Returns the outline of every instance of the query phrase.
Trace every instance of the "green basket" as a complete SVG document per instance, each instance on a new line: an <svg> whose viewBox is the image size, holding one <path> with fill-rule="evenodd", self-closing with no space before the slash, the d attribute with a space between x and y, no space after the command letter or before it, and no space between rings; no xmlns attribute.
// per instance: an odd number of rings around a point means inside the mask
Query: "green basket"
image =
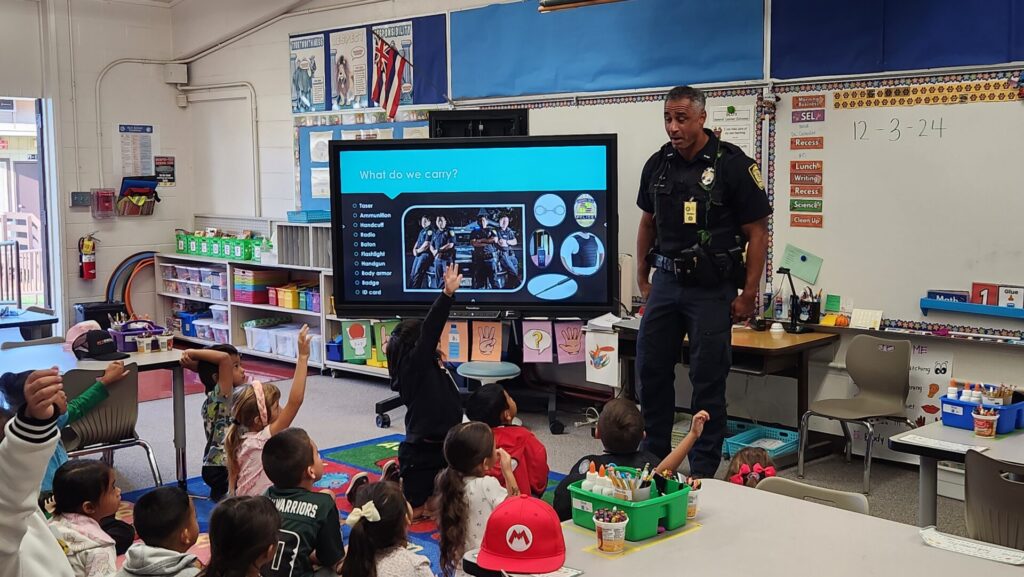
<svg viewBox="0 0 1024 577"><path fill-rule="evenodd" d="M188 235L184 234L176 234L176 253L181 254L187 254L188 242Z"/></svg>
<svg viewBox="0 0 1024 577"><path fill-rule="evenodd" d="M186 235L187 248L186 249L185 254L194 255L199 255L199 237L192 235Z"/></svg>
<svg viewBox="0 0 1024 577"><path fill-rule="evenodd" d="M596 494L582 489L582 481L577 481L569 486L572 503L572 521L578 526L591 530L595 529L593 515L596 510L603 508L618 508L627 514L629 521L626 528L626 541L637 542L657 536L659 526L663 526L667 530L673 530L685 525L690 487L673 480L666 480L666 493L653 497L658 492L657 483L652 483L651 490L652 498L641 502L632 502ZM619 471L631 472L636 476L637 470L625 467L617 467Z"/></svg>

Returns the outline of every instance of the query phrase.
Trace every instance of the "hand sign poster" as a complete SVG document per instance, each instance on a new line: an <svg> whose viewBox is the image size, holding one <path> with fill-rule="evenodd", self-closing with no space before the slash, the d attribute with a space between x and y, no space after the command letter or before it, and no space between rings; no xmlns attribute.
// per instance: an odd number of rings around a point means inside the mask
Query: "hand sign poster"
<svg viewBox="0 0 1024 577"><path fill-rule="evenodd" d="M372 339L371 327L369 321L345 321L342 323L343 345L343 357L345 361L356 360L367 360L371 357Z"/></svg>
<svg viewBox="0 0 1024 577"><path fill-rule="evenodd" d="M554 333L557 353L558 363L563 364L579 363L585 360L584 348L583 325L582 321L574 321L570 322L556 322L554 325Z"/></svg>
<svg viewBox="0 0 1024 577"><path fill-rule="evenodd" d="M472 325L472 344L471 361L488 361L495 362L500 361L502 349L502 331L500 322L474 322Z"/></svg>
<svg viewBox="0 0 1024 577"><path fill-rule="evenodd" d="M552 359L552 351L553 342L551 321L523 321L523 363L549 363Z"/></svg>
<svg viewBox="0 0 1024 577"><path fill-rule="evenodd" d="M618 338L616 333L591 331L586 333L585 343L586 367L586 378L588 382L592 382L616 388L620 387L618 348Z"/></svg>

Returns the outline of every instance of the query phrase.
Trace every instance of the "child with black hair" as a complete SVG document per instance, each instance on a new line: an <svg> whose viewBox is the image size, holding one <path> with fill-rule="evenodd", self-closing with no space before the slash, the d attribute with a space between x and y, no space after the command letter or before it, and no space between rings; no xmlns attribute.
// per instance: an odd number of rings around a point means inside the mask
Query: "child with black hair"
<svg viewBox="0 0 1024 577"><path fill-rule="evenodd" d="M490 383L482 386L471 394L465 403L465 412L468 419L485 423L492 428L496 446L506 451L511 457L513 470L518 486L536 497L542 496L547 487L549 470L546 449L533 433L524 427L513 424L517 411L517 406L514 400L500 384ZM496 465L487 473L504 485L504 478Z"/></svg>
<svg viewBox="0 0 1024 577"><path fill-rule="evenodd" d="M50 527L66 554L76 577L91 577L112 576L116 571L116 553L114 540L100 527L100 521L116 513L120 505L121 492L116 483L116 476L113 469L101 461L93 460L76 460L67 462L56 471L53 484L54 516L50 521Z"/></svg>
<svg viewBox="0 0 1024 577"><path fill-rule="evenodd" d="M416 518L421 517L424 506L433 493L435 476L445 467L443 444L448 430L462 421L462 407L458 389L445 365L443 353L439 351L439 344L454 298L463 278L453 263L445 270L443 292L437 298L423 320L409 319L401 321L390 336L385 348L392 391L397 391L407 409L405 419L406 435L399 447L398 456L403 493L413 509Z"/></svg>
<svg viewBox="0 0 1024 577"><path fill-rule="evenodd" d="M261 569L268 570L274 569L287 570L273 557L276 550L281 519L273 504L265 497L232 497L222 501L212 512L209 525L210 559L205 569L200 573L199 577L261 577Z"/></svg>
<svg viewBox="0 0 1024 577"><path fill-rule="evenodd" d="M450 465L438 474L436 482L439 508L438 522L441 569L444 576L465 575L461 568L461 560L466 551L480 548L488 519L495 508L506 499L521 494L511 467L511 459L508 453L496 447L491 429L484 423L472 421L457 425L449 431L444 444L444 457ZM498 463L505 478L505 489L487 472Z"/></svg>
<svg viewBox="0 0 1024 577"><path fill-rule="evenodd" d="M246 383L246 376L241 364L241 358L236 348L227 344L218 344L206 349L191 349L183 352L180 361L183 367L196 372L205 388L206 396L201 411L206 439L202 471L202 478L210 488L210 501L218 502L227 494L229 487L227 460L224 444L227 431L232 419L231 404L233 389Z"/></svg>
<svg viewBox="0 0 1024 577"><path fill-rule="evenodd" d="M364 486L355 498L355 507L345 522L350 528L348 553L341 572L342 577L434 577L428 558L411 552L407 547L407 533L412 520L412 508L405 499L399 486L392 482L379 482Z"/></svg>
<svg viewBox="0 0 1024 577"><path fill-rule="evenodd" d="M135 529L143 542L132 545L127 551L124 563L116 577L193 577L199 573L202 567L195 555L186 552L198 541L199 528L194 505L186 492L176 487L159 487L142 496L135 505L133 510Z"/></svg>
<svg viewBox="0 0 1024 577"><path fill-rule="evenodd" d="M341 535L340 518L333 493L314 492L314 483L323 477L324 467L315 444L302 428L290 428L275 434L266 441L262 454L264 471L274 485L265 492L280 514L281 524L278 550L275 555L278 566L264 569L263 577L307 577L326 574L331 575L340 573L345 552ZM323 567L314 574L314 563Z"/></svg>

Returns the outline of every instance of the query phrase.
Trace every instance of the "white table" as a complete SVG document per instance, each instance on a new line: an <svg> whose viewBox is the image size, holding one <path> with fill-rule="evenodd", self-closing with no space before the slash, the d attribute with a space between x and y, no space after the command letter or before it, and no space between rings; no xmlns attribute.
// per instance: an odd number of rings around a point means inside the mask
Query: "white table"
<svg viewBox="0 0 1024 577"><path fill-rule="evenodd" d="M989 448L983 454L992 458L1016 464L1024 464L1024 431L1019 430L1015 433L994 439L986 439L975 436L972 430L968 430L945 426L940 422L934 422L923 427L918 428L890 437L889 442L890 449L920 456L919 489L919 524L924 527L936 524L937 492L937 461L950 461L964 463L966 451L927 447L903 441L905 437L915 435L926 438L972 446L984 446Z"/></svg>
<svg viewBox="0 0 1024 577"><path fill-rule="evenodd" d="M905 575L953 576L974 575L1020 577L1022 568L949 552L924 545L917 527L846 511L715 480L705 480L700 496L699 528L620 556L605 557L584 550L596 544L594 533L575 526L570 520L563 525L567 551L565 566L584 571L584 577L629 575L633 576L750 574L760 577L787 577L802 576L857 577Z"/></svg>
<svg viewBox="0 0 1024 577"><path fill-rule="evenodd" d="M163 369L171 369L173 377L172 398L174 435L173 439L176 457L176 477L179 487L185 489L187 477L186 454L185 415L184 405L185 397L183 369L180 364L181 350L173 350L165 352L132 353L128 359L124 359L125 364L136 363L140 372ZM55 366L63 373L73 369L102 370L107 366L108 361L78 360L72 352L64 350L64 344L50 344L22 347L0 351L0 370L7 372L22 372L28 370L46 369Z"/></svg>

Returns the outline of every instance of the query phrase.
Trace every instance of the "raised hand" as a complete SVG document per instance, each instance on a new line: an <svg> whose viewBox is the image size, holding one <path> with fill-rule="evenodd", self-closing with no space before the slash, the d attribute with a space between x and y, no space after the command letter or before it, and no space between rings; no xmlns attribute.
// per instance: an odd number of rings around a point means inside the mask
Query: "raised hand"
<svg viewBox="0 0 1024 577"><path fill-rule="evenodd" d="M458 265L453 263L447 267L444 277L444 293L452 297L460 287L463 277L458 270Z"/></svg>
<svg viewBox="0 0 1024 577"><path fill-rule="evenodd" d="M298 337L298 356L301 358L309 358L311 350L311 342L312 338L309 334L309 327L305 323L300 330Z"/></svg>
<svg viewBox="0 0 1024 577"><path fill-rule="evenodd" d="M66 406L66 397L63 391L63 381L56 366L50 369L35 371L28 376L24 388L26 403L26 415L34 419L46 421L53 417L55 410L63 410Z"/></svg>

